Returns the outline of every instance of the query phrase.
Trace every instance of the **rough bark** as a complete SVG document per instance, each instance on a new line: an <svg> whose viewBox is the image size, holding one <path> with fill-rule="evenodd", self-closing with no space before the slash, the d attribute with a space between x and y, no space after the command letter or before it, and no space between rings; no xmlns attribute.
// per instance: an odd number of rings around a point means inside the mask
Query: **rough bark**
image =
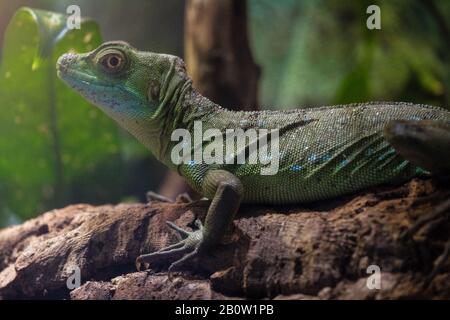
<svg viewBox="0 0 450 320"><path fill-rule="evenodd" d="M231 298L321 299L450 298L450 269L449 260L425 291L421 287L437 256L442 252L449 235L450 223L445 219L424 228L410 241L399 241L399 235L448 197L448 187L438 187L431 181L415 180L399 188L382 188L337 200L304 206L276 207L246 205L242 207L232 229L219 247L201 258L201 263L191 263L170 281L165 272L168 262L162 261L147 271L135 272L134 261L139 254L154 251L178 240L177 235L164 224L169 219L181 226L191 226L195 217L204 217L209 202L177 203L127 204L99 206L75 205L49 212L27 222L0 231L0 298L18 298L125 299L222 299ZM381 269L381 290L369 290L366 285L368 277L366 270L369 265L378 265ZM71 291L65 285L74 265L80 267L82 286Z"/></svg>

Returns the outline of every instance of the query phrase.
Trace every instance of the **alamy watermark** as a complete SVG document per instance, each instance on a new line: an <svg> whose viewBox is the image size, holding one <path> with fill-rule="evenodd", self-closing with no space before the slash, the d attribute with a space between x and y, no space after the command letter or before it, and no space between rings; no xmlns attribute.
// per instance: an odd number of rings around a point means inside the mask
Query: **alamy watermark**
<svg viewBox="0 0 450 320"><path fill-rule="evenodd" d="M70 274L66 281L66 285L69 290L72 290L77 288L81 286L81 271L79 267L75 265L71 265L67 267L66 271L69 275Z"/></svg>
<svg viewBox="0 0 450 320"><path fill-rule="evenodd" d="M371 5L367 7L366 12L366 13L371 15L366 19L366 25L369 30L372 30L377 29L377 30L381 29L381 10L379 6L375 5Z"/></svg>
<svg viewBox="0 0 450 320"><path fill-rule="evenodd" d="M279 166L279 129L250 129L244 130L240 128L234 129L226 129L225 132L214 128L207 129L203 132L203 126L201 121L194 121L193 135L186 129L175 129L171 135L171 141L180 141L172 148L171 155L171 160L176 165L185 164L189 165L206 164L249 164L260 165L260 171L261 175L274 175L278 172Z"/></svg>
<svg viewBox="0 0 450 320"><path fill-rule="evenodd" d="M366 283L366 287L370 290L374 290L375 289L380 290L381 288L381 268L377 265L369 265L366 270L367 274L371 274L370 275L367 279Z"/></svg>
<svg viewBox="0 0 450 320"><path fill-rule="evenodd" d="M69 30L77 29L81 29L81 10L79 6L77 5L69 5L66 10L66 13L69 15L66 21L66 25Z"/></svg>

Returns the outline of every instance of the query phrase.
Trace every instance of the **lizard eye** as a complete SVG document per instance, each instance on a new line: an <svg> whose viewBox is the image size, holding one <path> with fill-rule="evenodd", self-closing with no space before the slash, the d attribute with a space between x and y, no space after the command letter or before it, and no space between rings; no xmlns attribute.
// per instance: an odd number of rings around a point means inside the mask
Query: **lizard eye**
<svg viewBox="0 0 450 320"><path fill-rule="evenodd" d="M99 64L102 66L105 71L112 73L116 73L121 71L125 65L125 56L120 52L116 51L114 52L108 52L102 55L98 60Z"/></svg>

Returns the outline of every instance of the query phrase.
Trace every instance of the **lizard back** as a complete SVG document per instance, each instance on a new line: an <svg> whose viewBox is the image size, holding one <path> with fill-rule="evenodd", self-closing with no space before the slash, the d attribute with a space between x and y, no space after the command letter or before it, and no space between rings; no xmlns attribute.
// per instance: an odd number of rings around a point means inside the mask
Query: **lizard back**
<svg viewBox="0 0 450 320"><path fill-rule="evenodd" d="M399 155L383 136L383 128L391 120L431 120L450 121L450 112L439 108L407 103L372 102L368 103L283 111L265 111L239 112L221 109L208 116L203 117L204 130L211 128L220 129L225 136L225 129L241 128L245 129L279 129L279 169L275 175L261 175L261 164L216 164L212 165L198 164L183 164L179 169L180 173L185 176L194 189L201 190L201 185L205 172L212 168L221 168L233 173L240 179L244 186L243 202L254 203L280 204L306 202L332 198L373 186L388 183L400 183L417 176L429 174L424 170L415 166ZM208 143L201 146L203 150Z"/></svg>

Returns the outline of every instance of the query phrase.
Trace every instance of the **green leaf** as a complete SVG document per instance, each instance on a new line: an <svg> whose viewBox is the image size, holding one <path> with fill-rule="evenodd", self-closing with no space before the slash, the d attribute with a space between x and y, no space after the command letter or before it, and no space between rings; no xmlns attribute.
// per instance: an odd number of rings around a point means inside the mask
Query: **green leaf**
<svg viewBox="0 0 450 320"><path fill-rule="evenodd" d="M19 9L10 22L6 31L0 70L0 225L2 216L13 214L23 219L31 217L42 211L69 203L76 195L76 186L85 183L84 176L89 174L92 181L99 167L105 177L105 170L114 171L113 179L120 179L121 167L118 131L114 123L75 92L71 90L57 78L55 64L58 57L68 51L85 52L97 47L102 41L98 25L92 20L82 18L81 29L70 30L66 26L66 15L28 8ZM100 183L104 188L95 186L93 181L92 192L105 193L105 183Z"/></svg>

